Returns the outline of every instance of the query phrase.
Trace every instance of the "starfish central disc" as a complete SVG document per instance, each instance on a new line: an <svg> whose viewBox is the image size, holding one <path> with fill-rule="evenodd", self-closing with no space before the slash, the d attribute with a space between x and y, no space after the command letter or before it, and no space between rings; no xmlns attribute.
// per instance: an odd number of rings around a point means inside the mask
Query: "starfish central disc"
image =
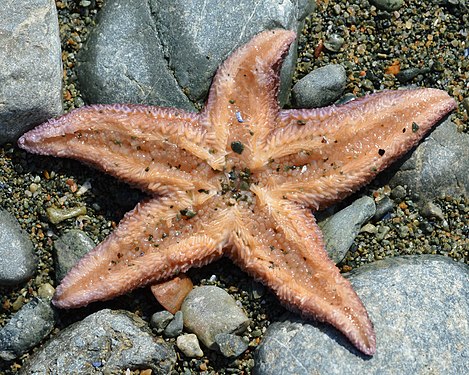
<svg viewBox="0 0 469 375"><path fill-rule="evenodd" d="M253 175L248 167L241 170L233 169L225 174L220 180L221 189L219 193L228 206L232 206L240 202L253 203L254 196L251 190L251 185L253 182Z"/></svg>

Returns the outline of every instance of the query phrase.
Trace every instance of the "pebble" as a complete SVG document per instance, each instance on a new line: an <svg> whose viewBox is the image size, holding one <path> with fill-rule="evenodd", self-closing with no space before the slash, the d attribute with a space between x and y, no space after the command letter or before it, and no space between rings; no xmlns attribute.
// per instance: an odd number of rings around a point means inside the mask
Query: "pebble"
<svg viewBox="0 0 469 375"><path fill-rule="evenodd" d="M234 334L226 333L220 333L215 336L215 343L217 347L221 354L228 358L235 358L239 356L243 353L248 349L249 344L246 340L239 336Z"/></svg>
<svg viewBox="0 0 469 375"><path fill-rule="evenodd" d="M76 207L64 208L48 207L46 210L47 216L49 220L52 224L57 224L65 220L77 217L82 215L86 215L87 211L85 206L80 206Z"/></svg>
<svg viewBox="0 0 469 375"><path fill-rule="evenodd" d="M196 334L185 334L177 337L176 344L179 349L183 352L185 356L191 358L202 357L204 354L201 348L198 340Z"/></svg>
<svg viewBox="0 0 469 375"><path fill-rule="evenodd" d="M331 34L325 39L324 43L324 47L328 49L329 51L334 52L338 52L341 48L345 42L344 38L337 34Z"/></svg>
<svg viewBox="0 0 469 375"><path fill-rule="evenodd" d="M346 72L343 66L336 64L332 65L329 65L316 69L304 77L295 84L292 89L292 101L294 106L298 108L312 108L323 107L331 104L341 96L346 86Z"/></svg>
<svg viewBox="0 0 469 375"><path fill-rule="evenodd" d="M427 202L424 206L421 211L422 215L429 218L436 218L440 220L441 221L445 221L444 213L443 212L441 208L434 203L432 202Z"/></svg>
<svg viewBox="0 0 469 375"><path fill-rule="evenodd" d="M38 344L49 335L54 327L55 321L55 314L54 310L50 304L49 300L43 300L39 298L35 298L20 309L0 331L0 358L6 361L10 361L25 353L30 349Z"/></svg>
<svg viewBox="0 0 469 375"><path fill-rule="evenodd" d="M75 229L71 229L54 241L55 269L55 274L57 283L60 283L65 276L76 263L96 246L94 242L89 238L85 232Z"/></svg>
<svg viewBox="0 0 469 375"><path fill-rule="evenodd" d="M424 74L428 73L429 69L427 68L423 69L419 68L409 68L400 71L395 75L398 80L402 83L406 83L412 80L420 74Z"/></svg>
<svg viewBox="0 0 469 375"><path fill-rule="evenodd" d="M393 210L394 206L394 202L387 196L385 196L376 203L376 211L372 218L375 221L381 220L386 215Z"/></svg>
<svg viewBox="0 0 469 375"><path fill-rule="evenodd" d="M49 283L46 282L39 287L37 293L38 291L38 297L39 297L45 300L51 300L55 292L55 288Z"/></svg>
<svg viewBox="0 0 469 375"><path fill-rule="evenodd" d="M173 348L163 341L155 338L145 322L136 315L126 311L105 309L88 316L84 319L64 329L35 352L19 373L25 375L34 373L41 374L63 374L120 373L128 368L150 369L156 373L168 374L173 370L176 359L176 355Z"/></svg>
<svg viewBox="0 0 469 375"><path fill-rule="evenodd" d="M159 334L163 333L163 332L168 325L173 319L174 315L168 311L165 310L154 313L151 317L150 322L150 326Z"/></svg>
<svg viewBox="0 0 469 375"><path fill-rule="evenodd" d="M45 0L19 0L12 2L2 2L0 9L0 18L2 22L0 26L1 43L0 54L0 81L2 85L0 92L0 144L7 142L15 142L25 131L42 122L61 113L62 109L62 65L59 32L56 8L53 1Z"/></svg>
<svg viewBox="0 0 469 375"><path fill-rule="evenodd" d="M363 224L375 214L376 207L373 199L369 197L365 196L356 200L351 204L320 223L320 226L322 230L326 248L330 258L337 264L343 259L353 243L355 238Z"/></svg>
<svg viewBox="0 0 469 375"><path fill-rule="evenodd" d="M184 325L187 330L196 334L198 338L204 345L210 349L216 349L215 340L215 336L220 333L242 333L250 323L249 319L233 298L224 290L215 286L201 286L195 288L186 298L182 305L181 310L184 316Z"/></svg>
<svg viewBox="0 0 469 375"><path fill-rule="evenodd" d="M170 338L176 337L182 333L183 329L183 312L179 311L175 313L173 318L168 324L165 328L163 334L167 337L172 337Z"/></svg>
<svg viewBox="0 0 469 375"><path fill-rule="evenodd" d="M403 0L371 0L369 1L379 9L387 11L393 11L397 10L401 8L403 4Z"/></svg>
<svg viewBox="0 0 469 375"><path fill-rule="evenodd" d="M284 321L272 324L268 329L263 341L256 352L256 365L254 371L257 375L286 373L299 375L320 374L413 374L431 369L431 373L452 374L469 374L469 348L466 341L469 336L469 267L443 256L423 255L390 258L367 265L351 273L350 281L365 305L375 328L377 336L377 353L372 357L366 358L358 352L342 334L330 325L306 321L291 315Z"/></svg>
<svg viewBox="0 0 469 375"><path fill-rule="evenodd" d="M37 259L34 254L33 245L28 235L22 229L15 217L5 210L0 210L0 286L8 286L20 284L31 278L36 268Z"/></svg>

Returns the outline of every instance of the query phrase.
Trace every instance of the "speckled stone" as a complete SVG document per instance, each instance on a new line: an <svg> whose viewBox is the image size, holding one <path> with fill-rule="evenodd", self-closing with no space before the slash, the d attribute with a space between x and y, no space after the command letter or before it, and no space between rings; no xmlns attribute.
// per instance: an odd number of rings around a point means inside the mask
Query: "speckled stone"
<svg viewBox="0 0 469 375"><path fill-rule="evenodd" d="M17 285L31 278L35 270L37 260L34 254L33 245L29 237L21 228L15 217L5 210L0 210L0 286Z"/></svg>
<svg viewBox="0 0 469 375"><path fill-rule="evenodd" d="M182 305L181 310L184 316L184 326L190 331L196 334L200 341L209 348L216 349L215 342L215 336L220 333L239 333L244 331L248 326L250 321L242 309L237 305L235 300L224 290L215 286L201 286L192 290L186 298Z"/></svg>
<svg viewBox="0 0 469 375"><path fill-rule="evenodd" d="M257 375L285 373L303 375L316 374L414 374L431 372L437 374L469 374L469 348L466 341L469 336L469 266L441 256L423 255L390 258L361 267L350 276L350 281L365 305L375 328L377 336L377 352L372 358L366 358L356 350L343 335L329 325L304 321L297 317L291 316L284 321L271 324L256 354L256 367L254 371Z"/></svg>
<svg viewBox="0 0 469 375"><path fill-rule="evenodd" d="M316 108L326 106L331 104L341 96L346 86L346 72L343 66L338 64L330 64L315 70L308 74L296 83L292 89L292 101L294 106L298 108Z"/></svg>
<svg viewBox="0 0 469 375"><path fill-rule="evenodd" d="M203 352L200 347L200 345L196 335L194 334L185 334L177 337L176 343L179 349L183 352L185 356L190 357L188 358L202 357L204 353Z"/></svg>
<svg viewBox="0 0 469 375"><path fill-rule="evenodd" d="M241 337L234 334L226 333L220 333L215 336L215 341L219 351L226 357L230 358L234 358L239 356L248 349L248 342Z"/></svg>
<svg viewBox="0 0 469 375"><path fill-rule="evenodd" d="M326 249L330 257L335 263L339 263L345 256L350 247L363 224L375 214L376 208L373 198L365 196L356 200L351 204L320 223L325 243Z"/></svg>
<svg viewBox="0 0 469 375"><path fill-rule="evenodd" d="M51 0L19 0L17 1L3 1L0 7L0 67L0 144L16 141L19 136L32 127L62 112L62 66L58 22L55 1Z"/></svg>
<svg viewBox="0 0 469 375"><path fill-rule="evenodd" d="M66 328L44 345L32 356L27 364L20 371L20 375L35 374L43 374L60 375L65 374L124 373L127 368L136 369L150 369L157 374L169 374L172 370L176 359L175 350L163 341L155 338L144 321L134 314L124 311L106 309L97 312Z"/></svg>
<svg viewBox="0 0 469 375"><path fill-rule="evenodd" d="M94 242L83 231L72 229L65 233L54 242L55 260L56 264L55 273L57 282L60 283L68 272L79 260L96 246Z"/></svg>
<svg viewBox="0 0 469 375"><path fill-rule="evenodd" d="M0 358L4 360L11 360L21 355L42 341L46 337L47 337L54 327L55 321L55 313L49 301L35 298L22 307L0 331Z"/></svg>

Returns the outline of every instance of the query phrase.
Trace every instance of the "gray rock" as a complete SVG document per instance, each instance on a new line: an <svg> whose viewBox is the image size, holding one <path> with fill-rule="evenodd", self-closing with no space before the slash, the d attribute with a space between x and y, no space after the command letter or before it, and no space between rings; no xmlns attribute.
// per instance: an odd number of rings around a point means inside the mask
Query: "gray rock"
<svg viewBox="0 0 469 375"><path fill-rule="evenodd" d="M54 242L55 260L55 270L57 283L60 283L61 281L70 270L79 260L96 246L94 242L82 231L73 229L68 231L60 237Z"/></svg>
<svg viewBox="0 0 469 375"><path fill-rule="evenodd" d="M344 66L337 64L332 64L317 69L308 74L296 83L292 90L292 101L294 106L300 108L314 108L323 107L331 104L341 96L346 85L346 72Z"/></svg>
<svg viewBox="0 0 469 375"><path fill-rule="evenodd" d="M376 207L376 211L372 219L376 221L380 220L387 214L392 211L394 206L394 202L388 196L384 196L382 199L377 202Z"/></svg>
<svg viewBox="0 0 469 375"><path fill-rule="evenodd" d="M0 139L0 143L16 141L19 136L34 126L62 112L62 66L58 22L55 1L51 0L22 0L2 2L0 9L0 62Z"/></svg>
<svg viewBox="0 0 469 375"><path fill-rule="evenodd" d="M173 318L169 323L164 330L164 335L168 337L176 337L182 333L183 327L184 326L183 321L183 314L181 311L177 311L179 312L176 312Z"/></svg>
<svg viewBox="0 0 469 375"><path fill-rule="evenodd" d="M93 314L65 329L39 349L22 368L19 375L34 374L49 374L53 375L70 374L112 373L121 373L128 368L133 369L147 368L158 374L167 374L171 372L176 360L175 350L163 341L155 338L144 321L137 316L125 311L114 311L107 309Z"/></svg>
<svg viewBox="0 0 469 375"><path fill-rule="evenodd" d="M45 338L47 337L54 327L55 321L55 313L49 301L45 301L37 298L36 297L20 309L0 331L0 358L4 360L13 360L41 342Z"/></svg>
<svg viewBox="0 0 469 375"><path fill-rule="evenodd" d="M215 286L202 286L193 289L186 298L181 307L184 317L184 326L190 331L196 334L200 341L206 346L211 349L216 349L215 340L215 336L220 333L241 333L246 329L250 321L242 309L237 305L235 300L224 290Z"/></svg>
<svg viewBox="0 0 469 375"><path fill-rule="evenodd" d="M83 94L88 102L97 103L127 102L174 106L190 110L195 108L192 103L203 104L215 71L233 50L243 44L260 31L281 27L294 30L299 30L305 16L314 9L314 2L307 0L283 2L263 0L253 5L252 1L244 0L233 2L216 1L152 0L148 2L116 0L109 0L102 8L98 25L93 31L79 56L78 75ZM282 82L289 87L295 57L292 53L283 69Z"/></svg>
<svg viewBox="0 0 469 375"><path fill-rule="evenodd" d="M422 199L422 203L446 195L461 195L468 196L469 192L469 149L469 135L457 132L456 126L447 119L436 128L418 148L402 163L398 164L399 170L389 171L386 175L395 172L389 182L392 187L399 185L406 185L413 195L417 194Z"/></svg>
<svg viewBox="0 0 469 375"><path fill-rule="evenodd" d="M326 249L330 257L335 263L339 263L345 256L360 230L361 226L375 214L376 208L373 198L365 196L358 199L348 206L320 223L324 238Z"/></svg>
<svg viewBox="0 0 469 375"><path fill-rule="evenodd" d="M90 103L123 103L148 104L164 106L174 106L190 110L194 108L183 92L168 65L165 55L164 46L161 40L152 15L152 2L144 2L136 0L112 0L106 2L99 16L98 25L92 30L87 41L78 56L77 74L84 98Z"/></svg>
<svg viewBox="0 0 469 375"><path fill-rule="evenodd" d="M374 324L377 336L377 353L366 360L345 338L342 334L328 325L303 321L299 318L290 316L287 321L271 324L256 354L256 366L254 373L259 375L268 374L409 374L431 373L440 374L469 374L469 348L466 341L469 336L469 267L445 257L425 255L391 258L362 267L350 275L350 280L366 307Z"/></svg>
<svg viewBox="0 0 469 375"><path fill-rule="evenodd" d="M33 245L29 237L21 228L15 217L6 211L0 209L0 286L16 285L25 281L31 278L36 268L36 258L33 251Z"/></svg>
<svg viewBox="0 0 469 375"><path fill-rule="evenodd" d="M225 333L220 333L215 336L215 342L217 346L220 353L229 358L234 358L239 356L247 350L248 346L248 342L241 337L233 334Z"/></svg>
<svg viewBox="0 0 469 375"><path fill-rule="evenodd" d="M201 357L203 356L203 351L201 350L199 342L195 334L185 334L178 337L176 343L177 347L184 353L184 355L190 358Z"/></svg>
<svg viewBox="0 0 469 375"><path fill-rule="evenodd" d="M166 310L162 310L164 311L160 311L153 314L150 320L150 326L157 332L155 333L161 334L172 320L173 320L174 316L173 314Z"/></svg>
<svg viewBox="0 0 469 375"><path fill-rule="evenodd" d="M379 9L389 11L393 11L397 10L401 8L403 4L403 0L371 0L369 1Z"/></svg>

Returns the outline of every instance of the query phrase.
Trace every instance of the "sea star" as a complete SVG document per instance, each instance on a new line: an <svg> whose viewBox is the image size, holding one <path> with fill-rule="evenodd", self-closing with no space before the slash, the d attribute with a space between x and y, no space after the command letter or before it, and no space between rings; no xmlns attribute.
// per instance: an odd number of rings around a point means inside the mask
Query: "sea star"
<svg viewBox="0 0 469 375"><path fill-rule="evenodd" d="M344 333L359 350L368 355L375 353L376 341L373 326L359 297L326 254L321 233L310 210L322 209L352 193L417 143L432 126L455 107L454 101L443 91L432 89L388 91L358 99L345 105L309 110L280 110L277 101L280 66L295 36L294 32L282 30L264 31L232 54L220 67L213 81L205 108L199 113L188 113L181 110L137 105L97 105L80 108L36 128L19 138L19 145L30 152L79 159L143 189L150 197L126 214L116 230L73 268L58 287L53 302L60 308L74 308L99 300L109 299L137 288L170 278L193 267L203 266L225 254L245 271L271 288L286 306L305 315L331 324Z"/></svg>

